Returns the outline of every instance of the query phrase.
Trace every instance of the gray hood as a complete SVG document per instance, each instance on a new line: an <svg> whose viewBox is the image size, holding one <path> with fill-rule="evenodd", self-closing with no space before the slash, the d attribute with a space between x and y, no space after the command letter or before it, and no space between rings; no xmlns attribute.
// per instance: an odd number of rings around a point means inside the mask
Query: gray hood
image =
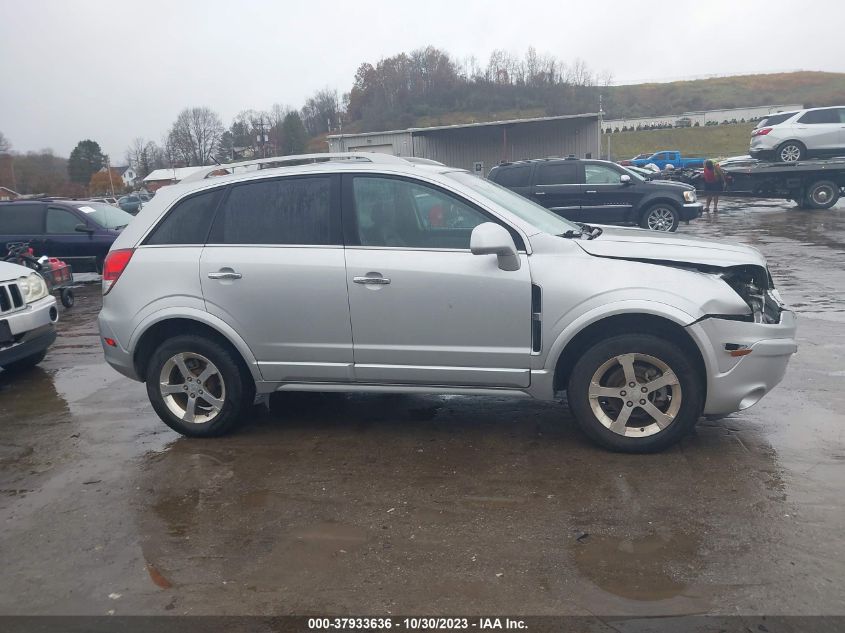
<svg viewBox="0 0 845 633"><path fill-rule="evenodd" d="M759 251L749 246L712 241L700 238L643 229L626 229L604 226L602 235L592 240L579 240L575 242L588 254L600 257L645 261L703 264L716 267L724 267L748 265L766 266L766 260Z"/></svg>

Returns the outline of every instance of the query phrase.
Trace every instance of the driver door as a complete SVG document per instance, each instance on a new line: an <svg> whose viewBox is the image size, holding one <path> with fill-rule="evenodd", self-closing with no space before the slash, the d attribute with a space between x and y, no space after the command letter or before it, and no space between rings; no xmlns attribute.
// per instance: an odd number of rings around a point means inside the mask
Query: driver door
<svg viewBox="0 0 845 633"><path fill-rule="evenodd" d="M469 250L471 229L484 222L496 221L476 207L441 189L410 179L380 175L343 175L343 213L347 280L352 331L355 380L363 383L503 387L528 387L531 344L531 281L526 254L521 254L522 268L512 272L500 270L496 256L474 255Z"/></svg>

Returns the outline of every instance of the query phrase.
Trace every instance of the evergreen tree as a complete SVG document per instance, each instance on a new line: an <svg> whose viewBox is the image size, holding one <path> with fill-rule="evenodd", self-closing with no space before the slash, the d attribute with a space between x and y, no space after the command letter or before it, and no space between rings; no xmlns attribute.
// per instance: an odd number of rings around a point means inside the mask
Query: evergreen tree
<svg viewBox="0 0 845 633"><path fill-rule="evenodd" d="M71 153L68 162L68 172L70 180L73 182L86 185L90 182L92 175L102 169L105 164L105 157L98 143L87 138L86 140L80 141Z"/></svg>

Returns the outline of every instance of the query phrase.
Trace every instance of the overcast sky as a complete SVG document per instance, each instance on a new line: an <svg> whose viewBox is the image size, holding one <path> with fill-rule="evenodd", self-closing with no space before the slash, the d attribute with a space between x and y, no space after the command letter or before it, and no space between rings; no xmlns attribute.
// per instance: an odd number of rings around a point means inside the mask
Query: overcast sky
<svg viewBox="0 0 845 633"><path fill-rule="evenodd" d="M795 70L845 71L845 56L834 26L845 24L845 2L835 0L695 1L532 1L464 0L371 1L145 0L122 2L91 0L0 0L0 129L19 152L49 147L65 157L79 140L92 137L112 156L112 164L122 163L126 147L135 136L159 141L183 107L206 105L217 111L227 127L236 113L246 108L267 109L275 102L298 107L314 91L328 85L347 92L359 64L432 43L460 58L474 55L483 62L496 47L522 55L529 45L567 61L582 57L592 71L610 71L616 83L671 80L706 75Z"/></svg>

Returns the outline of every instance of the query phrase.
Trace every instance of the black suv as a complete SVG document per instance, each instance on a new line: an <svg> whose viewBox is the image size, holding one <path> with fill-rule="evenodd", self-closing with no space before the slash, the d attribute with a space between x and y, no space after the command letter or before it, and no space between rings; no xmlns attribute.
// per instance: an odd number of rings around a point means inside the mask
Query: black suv
<svg viewBox="0 0 845 633"><path fill-rule="evenodd" d="M702 206L697 200L694 187L682 183L650 180L612 162L570 158L564 159L542 159L503 163L490 170L489 179L520 194L568 219L580 222L606 224L634 224L649 229L675 232L680 221L688 221L701 216Z"/></svg>

